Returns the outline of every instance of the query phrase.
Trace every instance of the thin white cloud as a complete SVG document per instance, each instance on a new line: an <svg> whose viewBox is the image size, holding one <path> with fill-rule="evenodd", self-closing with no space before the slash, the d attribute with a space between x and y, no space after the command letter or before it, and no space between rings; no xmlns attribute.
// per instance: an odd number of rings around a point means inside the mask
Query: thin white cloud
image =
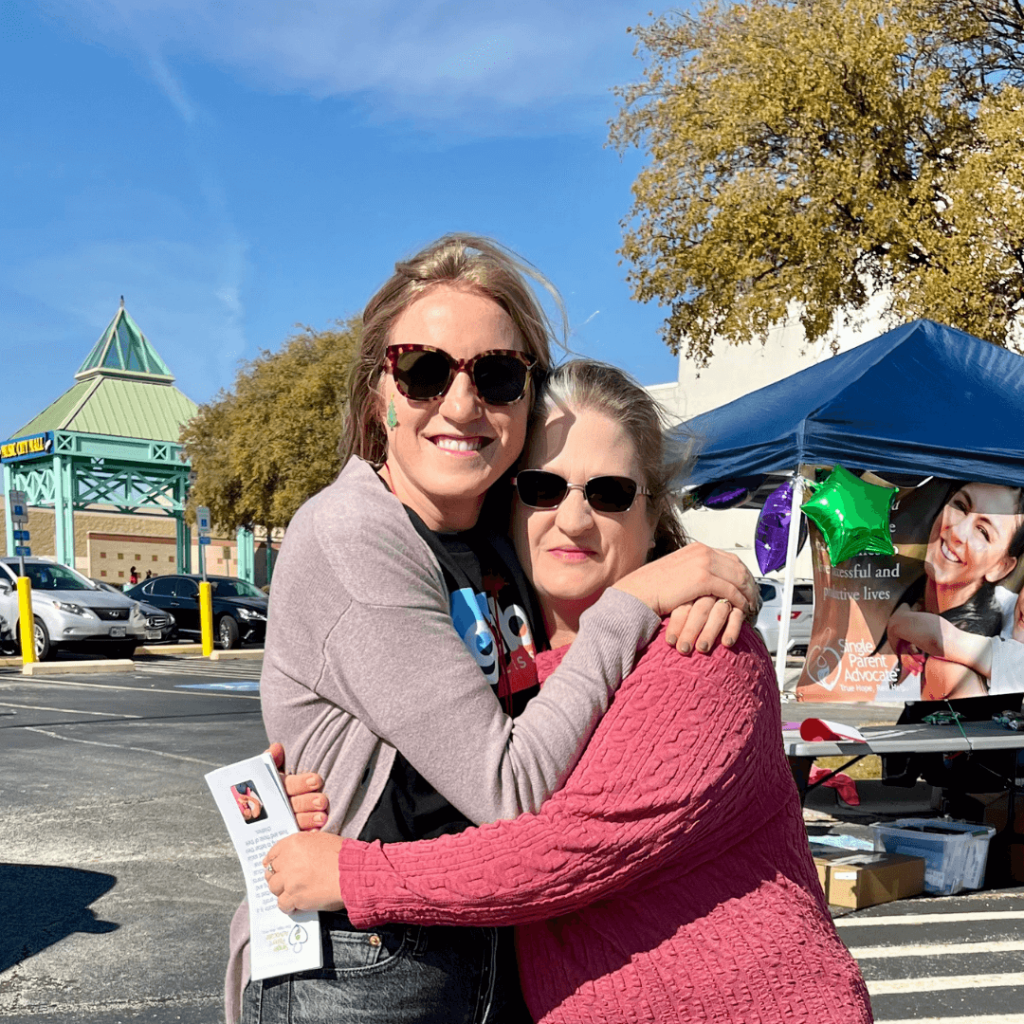
<svg viewBox="0 0 1024 1024"><path fill-rule="evenodd" d="M116 49L162 55L164 64L151 57L153 77L187 120L195 110L167 67L178 58L200 58L238 74L257 88L273 91L302 91L319 98L346 97L360 101L373 116L397 118L426 126L456 122L462 130L499 131L507 124L530 125L529 115L556 115L554 122L602 123L614 106L610 87L640 75L626 28L647 18L647 6L635 0L522 0L510 3L506 0L276 0L212 3L207 0L42 0L49 10L80 33Z"/></svg>
<svg viewBox="0 0 1024 1024"><path fill-rule="evenodd" d="M149 53L147 59L153 78L187 125L194 123L196 116L195 108L180 82L175 78L163 57L157 53Z"/></svg>

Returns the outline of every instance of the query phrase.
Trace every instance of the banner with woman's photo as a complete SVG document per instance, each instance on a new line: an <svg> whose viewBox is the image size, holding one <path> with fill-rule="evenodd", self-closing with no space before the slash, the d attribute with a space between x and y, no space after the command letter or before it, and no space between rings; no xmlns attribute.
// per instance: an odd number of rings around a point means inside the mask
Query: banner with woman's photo
<svg viewBox="0 0 1024 1024"><path fill-rule="evenodd" d="M812 636L797 692L803 701L893 701L954 699L991 694L1024 692L1024 598L1021 583L1024 572L1024 497L1021 488L978 482L931 479L913 487L898 488L891 506L890 527L895 556L858 555L832 565L824 535L812 524L810 530L814 576L815 614Z"/></svg>

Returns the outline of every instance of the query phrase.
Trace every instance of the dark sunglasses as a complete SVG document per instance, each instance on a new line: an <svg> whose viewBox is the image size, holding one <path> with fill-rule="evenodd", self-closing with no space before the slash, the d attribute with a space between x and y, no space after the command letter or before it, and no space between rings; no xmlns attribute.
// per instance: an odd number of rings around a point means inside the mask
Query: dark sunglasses
<svg viewBox="0 0 1024 1024"><path fill-rule="evenodd" d="M631 478L611 475L593 477L584 484L570 484L562 477L554 473L540 470L522 470L512 481L524 505L535 509L548 510L557 508L572 489L581 489L593 511L604 513L624 513L630 509L637 494L649 495L650 491L641 487Z"/></svg>
<svg viewBox="0 0 1024 1024"><path fill-rule="evenodd" d="M485 351L467 360L457 360L443 350L424 345L389 345L386 350L385 368L392 375L401 394L412 401L426 401L442 397L447 393L457 373L464 370L469 374L478 395L486 404L499 406L516 404L524 396L535 361L524 353L513 350L499 349Z"/></svg>

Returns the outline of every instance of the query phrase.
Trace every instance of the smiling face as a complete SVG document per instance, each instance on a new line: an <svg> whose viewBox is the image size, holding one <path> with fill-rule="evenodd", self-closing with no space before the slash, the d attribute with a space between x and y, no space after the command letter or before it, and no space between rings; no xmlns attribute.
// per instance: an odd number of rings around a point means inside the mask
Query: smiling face
<svg viewBox="0 0 1024 1024"><path fill-rule="evenodd" d="M1018 511L1020 492L1018 488L974 482L963 485L946 504L932 526L925 561L926 572L940 593L950 591L952 606L963 604L985 581L995 583L1016 568L1017 559L1009 554L1010 542L1024 519Z"/></svg>
<svg viewBox="0 0 1024 1024"><path fill-rule="evenodd" d="M385 476L402 502L416 511L430 529L449 531L466 529L475 524L486 492L515 462L524 444L531 395L510 406L490 406L479 398L467 373L459 371L444 397L416 402L401 395L390 373L381 378L381 414L386 426L388 449ZM439 284L407 308L394 323L389 340L392 345L422 344L439 348L457 360L465 360L490 349L523 349L510 318L493 300L466 289Z"/></svg>
<svg viewBox="0 0 1024 1024"><path fill-rule="evenodd" d="M598 599L606 588L646 562L653 540L653 527L647 509L647 497L638 494L629 510L623 513L595 513L579 489L571 489L556 510L528 509L516 496L513 508L513 534L518 556L539 597L553 647L571 641L578 626L578 616ZM541 469L557 474L572 484L583 484L593 477L608 475L628 477L644 486L633 443L619 424L602 413L592 410L554 409L532 435L522 468Z"/></svg>

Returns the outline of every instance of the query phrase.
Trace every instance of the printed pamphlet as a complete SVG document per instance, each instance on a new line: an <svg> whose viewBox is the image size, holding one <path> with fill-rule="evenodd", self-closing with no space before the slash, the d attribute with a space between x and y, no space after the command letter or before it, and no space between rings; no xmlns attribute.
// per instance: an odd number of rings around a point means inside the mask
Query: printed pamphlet
<svg viewBox="0 0 1024 1024"><path fill-rule="evenodd" d="M287 915L278 908L276 898L269 890L262 863L265 853L282 838L299 830L275 764L268 752L207 773L205 778L226 825L242 867L246 885L250 922L250 959L252 980L258 980L322 967L322 955L318 913L314 911Z"/></svg>

